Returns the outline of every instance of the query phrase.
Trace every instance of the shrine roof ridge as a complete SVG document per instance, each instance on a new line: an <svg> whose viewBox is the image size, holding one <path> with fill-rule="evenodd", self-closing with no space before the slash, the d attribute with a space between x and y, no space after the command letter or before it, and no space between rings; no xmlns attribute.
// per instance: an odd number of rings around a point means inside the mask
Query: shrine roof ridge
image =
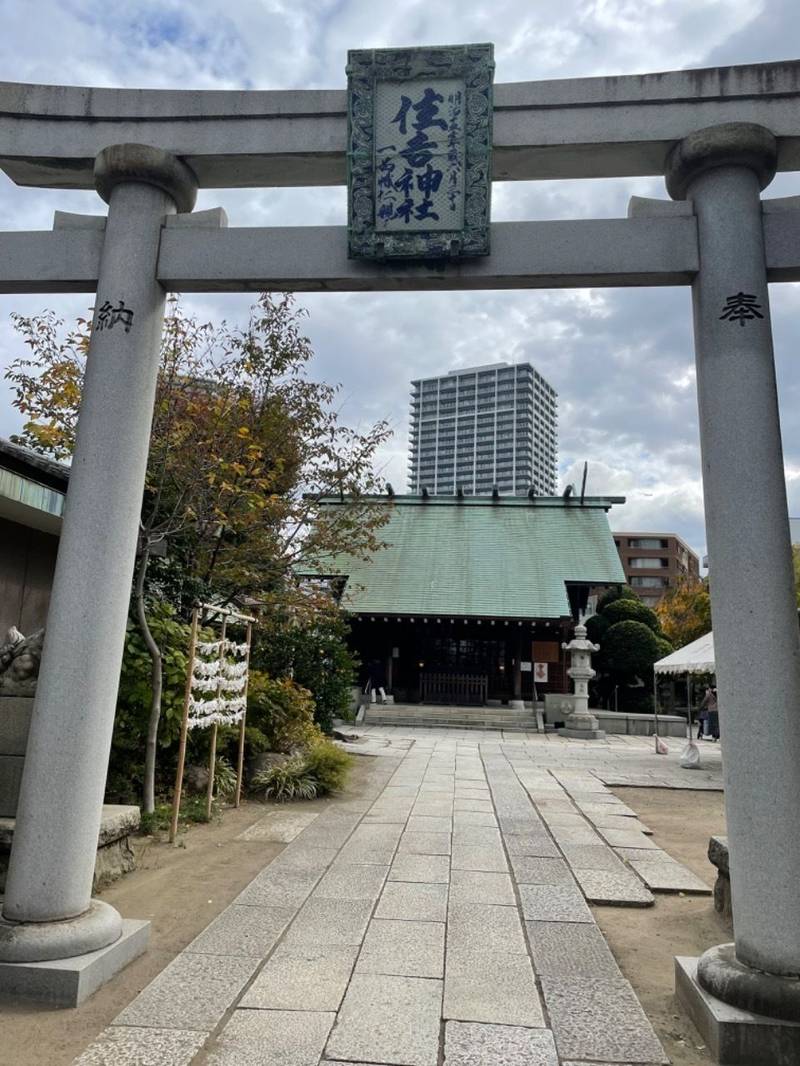
<svg viewBox="0 0 800 1066"><path fill-rule="evenodd" d="M327 506L351 505L355 503L381 503L399 506L508 507L543 508L595 508L607 511L613 506L623 504L627 501L625 496L584 496L582 500L578 495L562 496L523 496L499 494L495 497L491 495L466 495L459 497L453 494L440 495L430 494L426 496L419 494L388 494L368 494L355 498L333 496L320 498L319 502Z"/></svg>

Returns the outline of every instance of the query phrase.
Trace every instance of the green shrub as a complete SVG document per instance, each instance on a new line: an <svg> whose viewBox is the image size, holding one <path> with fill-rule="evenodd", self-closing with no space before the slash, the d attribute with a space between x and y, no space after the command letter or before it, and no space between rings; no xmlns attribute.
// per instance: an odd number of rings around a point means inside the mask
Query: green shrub
<svg viewBox="0 0 800 1066"><path fill-rule="evenodd" d="M633 600L622 598L609 604L604 608L602 616L612 625L625 621L634 621L642 623L647 626L655 633L660 633L660 624L654 611L637 599Z"/></svg>
<svg viewBox="0 0 800 1066"><path fill-rule="evenodd" d="M253 670L249 674L246 740L250 739L249 755L257 754L259 750L289 753L298 748L307 748L322 736L314 721L314 704L311 694L289 678L275 680L260 672Z"/></svg>
<svg viewBox="0 0 800 1066"><path fill-rule="evenodd" d="M311 617L299 620L294 616L277 613L264 625L257 629L252 661L254 666L274 677L291 676L295 682L309 691L313 698L313 718L324 732L331 733L334 718L347 716L350 711L351 687L357 680L357 661L348 647L349 626L338 608L315 612Z"/></svg>
<svg viewBox="0 0 800 1066"><path fill-rule="evenodd" d="M273 799L279 802L285 802L298 799L313 799L317 794L317 785L308 771L305 758L301 756L296 756L281 764L270 767L258 772L254 777L252 784L255 791L263 791L265 798Z"/></svg>
<svg viewBox="0 0 800 1066"><path fill-rule="evenodd" d="M229 762L225 757L221 756L215 760L215 787L217 796L222 797L232 796L235 791L237 782L237 774Z"/></svg>
<svg viewBox="0 0 800 1066"><path fill-rule="evenodd" d="M659 639L649 626L637 620L624 620L612 625L606 633L603 654L604 665L616 676L618 681L633 680L637 677L646 682L649 678L652 665L660 657Z"/></svg>
<svg viewBox="0 0 800 1066"><path fill-rule="evenodd" d="M600 644L602 649L603 642L605 634L611 623L603 614L594 614L586 620L587 639L596 644Z"/></svg>
<svg viewBox="0 0 800 1066"><path fill-rule="evenodd" d="M318 795L340 791L344 786L352 764L352 757L342 750L333 742L326 740L319 740L312 745L305 757L306 770L316 783Z"/></svg>
<svg viewBox="0 0 800 1066"><path fill-rule="evenodd" d="M252 780L252 789L257 792L263 792L265 797L282 802L297 799L309 799L341 790L344 786L352 763L352 757L341 750L338 746L323 737L314 741L303 754L296 755L281 764L269 767L257 773Z"/></svg>
<svg viewBox="0 0 800 1066"><path fill-rule="evenodd" d="M597 609L598 613L602 613L606 607L620 599L634 600L638 602L638 597L632 588L627 585L619 585L609 589L600 596L597 605Z"/></svg>

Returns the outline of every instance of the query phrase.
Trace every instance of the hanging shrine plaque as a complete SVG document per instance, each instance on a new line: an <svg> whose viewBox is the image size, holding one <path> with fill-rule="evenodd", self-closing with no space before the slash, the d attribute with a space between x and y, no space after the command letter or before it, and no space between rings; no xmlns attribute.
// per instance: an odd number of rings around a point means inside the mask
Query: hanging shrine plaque
<svg viewBox="0 0 800 1066"><path fill-rule="evenodd" d="M388 259L445 259L489 255L490 190L491 174L493 45L482 44L465 46L351 51L348 56L348 164L349 252L351 258Z"/></svg>

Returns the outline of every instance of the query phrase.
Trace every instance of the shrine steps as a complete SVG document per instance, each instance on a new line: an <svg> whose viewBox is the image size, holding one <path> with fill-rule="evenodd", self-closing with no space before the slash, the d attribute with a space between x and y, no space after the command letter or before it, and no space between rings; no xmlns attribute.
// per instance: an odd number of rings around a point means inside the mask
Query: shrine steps
<svg viewBox="0 0 800 1066"><path fill-rule="evenodd" d="M429 705L376 705L366 708L364 724L440 728L477 729L491 729L520 732L537 732L536 716L528 709L520 710L496 707L460 707Z"/></svg>

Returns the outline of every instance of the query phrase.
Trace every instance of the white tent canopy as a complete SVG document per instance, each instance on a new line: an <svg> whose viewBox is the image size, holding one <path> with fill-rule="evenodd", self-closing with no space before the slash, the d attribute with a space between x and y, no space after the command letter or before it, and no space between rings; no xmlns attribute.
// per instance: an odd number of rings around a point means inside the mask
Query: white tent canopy
<svg viewBox="0 0 800 1066"><path fill-rule="evenodd" d="M706 673L714 673L715 667L713 632L709 633L703 636L654 663L654 671L658 674L680 675Z"/></svg>

